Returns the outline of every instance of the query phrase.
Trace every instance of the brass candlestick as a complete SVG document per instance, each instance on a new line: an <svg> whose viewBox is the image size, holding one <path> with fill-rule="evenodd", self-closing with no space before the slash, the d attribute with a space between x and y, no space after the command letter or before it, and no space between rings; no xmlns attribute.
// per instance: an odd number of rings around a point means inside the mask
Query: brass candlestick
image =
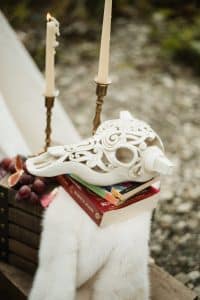
<svg viewBox="0 0 200 300"><path fill-rule="evenodd" d="M51 131L52 133L51 126L52 110L52 109L54 105L55 97L53 96L51 97L45 97L46 116L46 126L45 135L46 133L45 142L45 146L44 150L46 151L47 149L51 144Z"/></svg>
<svg viewBox="0 0 200 300"><path fill-rule="evenodd" d="M104 97L107 95L107 91L109 83L107 84L103 84L96 82L97 85L96 90L97 99L96 102L96 109L95 116L93 120L93 133L94 135L98 127L101 123L101 118L102 106L104 101Z"/></svg>

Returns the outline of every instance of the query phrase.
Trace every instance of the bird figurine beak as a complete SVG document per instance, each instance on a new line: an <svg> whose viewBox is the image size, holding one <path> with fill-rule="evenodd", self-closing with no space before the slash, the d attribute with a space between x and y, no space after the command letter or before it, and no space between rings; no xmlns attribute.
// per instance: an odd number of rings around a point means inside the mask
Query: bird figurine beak
<svg viewBox="0 0 200 300"><path fill-rule="evenodd" d="M154 165L154 171L155 171L163 175L172 175L174 167L174 165L169 159L164 156L160 156L155 160Z"/></svg>
<svg viewBox="0 0 200 300"><path fill-rule="evenodd" d="M165 155L161 149L158 147L156 146L152 146L148 148L147 149L144 154L143 158L144 164L145 169L150 172L156 172L163 175L170 175L173 173L174 165Z"/></svg>

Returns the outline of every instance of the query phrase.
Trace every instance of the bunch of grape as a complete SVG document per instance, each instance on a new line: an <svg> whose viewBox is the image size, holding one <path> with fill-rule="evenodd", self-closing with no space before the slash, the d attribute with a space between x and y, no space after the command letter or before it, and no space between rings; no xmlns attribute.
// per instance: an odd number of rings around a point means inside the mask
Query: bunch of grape
<svg viewBox="0 0 200 300"><path fill-rule="evenodd" d="M15 170L13 161L11 160L13 159L7 158L3 159L0 163L0 180L9 173L10 173L10 170L13 170L11 171Z"/></svg>
<svg viewBox="0 0 200 300"><path fill-rule="evenodd" d="M47 180L49 179L34 176L29 173L26 168L25 157L20 157L23 161L23 168L24 172L23 173L16 185L13 187L16 191L15 199L18 201L26 200L34 204L40 203L40 199L43 194L47 191L48 184L51 179ZM16 172L15 165L15 159L5 158L0 163L0 172L7 174L5 173L13 174Z"/></svg>

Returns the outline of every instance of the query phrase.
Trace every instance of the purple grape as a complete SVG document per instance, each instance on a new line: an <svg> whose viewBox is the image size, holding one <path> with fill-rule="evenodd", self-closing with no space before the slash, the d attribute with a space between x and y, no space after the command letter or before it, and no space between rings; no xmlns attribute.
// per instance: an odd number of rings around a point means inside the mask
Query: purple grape
<svg viewBox="0 0 200 300"><path fill-rule="evenodd" d="M1 179L7 174L6 170L1 168L0 171L0 179Z"/></svg>
<svg viewBox="0 0 200 300"><path fill-rule="evenodd" d="M41 181L43 180L37 178L34 182L32 188L34 191L35 192L38 194L41 194L45 192L46 186L44 182L45 181Z"/></svg>
<svg viewBox="0 0 200 300"><path fill-rule="evenodd" d="M15 173L16 171L15 166L15 162L13 161L11 161L8 167L8 171L11 173Z"/></svg>
<svg viewBox="0 0 200 300"><path fill-rule="evenodd" d="M38 179L42 181L42 182L46 184L47 183L47 179L49 178L45 177L39 177L39 176L35 179Z"/></svg>
<svg viewBox="0 0 200 300"><path fill-rule="evenodd" d="M20 199L25 199L29 198L31 194L31 190L29 186L27 185L23 185L19 190L18 192L20 197L22 198Z"/></svg>
<svg viewBox="0 0 200 300"><path fill-rule="evenodd" d="M0 163L0 165L4 170L8 170L9 166L12 161L10 158L4 158Z"/></svg>
<svg viewBox="0 0 200 300"><path fill-rule="evenodd" d="M30 202L34 204L37 204L39 202L39 198L37 194L35 192L31 192L30 197Z"/></svg>
<svg viewBox="0 0 200 300"><path fill-rule="evenodd" d="M17 201L21 201L22 199L19 193L19 191L18 191L15 196L15 200Z"/></svg>
<svg viewBox="0 0 200 300"><path fill-rule="evenodd" d="M34 177L33 176L26 173L23 173L23 174L20 179L20 184L23 185L29 185L34 181Z"/></svg>

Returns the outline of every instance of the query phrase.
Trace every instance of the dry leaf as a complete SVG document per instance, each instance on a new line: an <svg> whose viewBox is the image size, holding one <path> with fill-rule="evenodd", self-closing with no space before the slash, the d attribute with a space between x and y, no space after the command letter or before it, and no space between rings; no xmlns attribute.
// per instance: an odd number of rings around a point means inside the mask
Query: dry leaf
<svg viewBox="0 0 200 300"><path fill-rule="evenodd" d="M23 162L19 155L15 158L15 166L16 172L14 174L10 175L8 179L8 183L9 187L12 187L16 185L20 179L23 173L24 173L23 166Z"/></svg>

